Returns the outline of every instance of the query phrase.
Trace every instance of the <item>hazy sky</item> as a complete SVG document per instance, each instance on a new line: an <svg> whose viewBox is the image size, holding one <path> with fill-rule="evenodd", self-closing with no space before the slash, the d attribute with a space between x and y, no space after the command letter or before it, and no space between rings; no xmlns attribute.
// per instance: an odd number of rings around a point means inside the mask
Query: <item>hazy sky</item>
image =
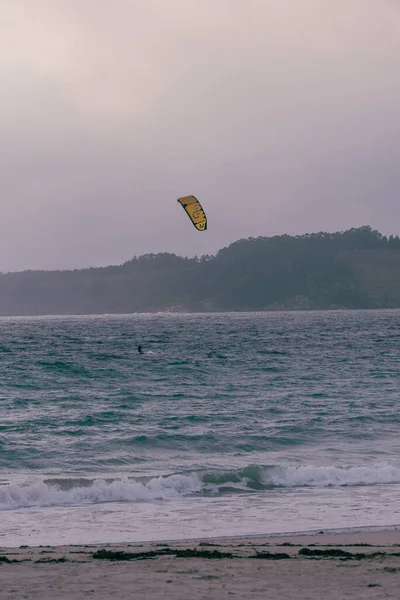
<svg viewBox="0 0 400 600"><path fill-rule="evenodd" d="M369 224L383 233L400 233L400 0L0 0L0 168L1 174L0 271L34 268L70 268L121 263L135 255L163 251L187 255L211 253L237 239L252 236L339 230ZM203 204L209 219L208 232L196 232L175 198L194 193Z"/></svg>

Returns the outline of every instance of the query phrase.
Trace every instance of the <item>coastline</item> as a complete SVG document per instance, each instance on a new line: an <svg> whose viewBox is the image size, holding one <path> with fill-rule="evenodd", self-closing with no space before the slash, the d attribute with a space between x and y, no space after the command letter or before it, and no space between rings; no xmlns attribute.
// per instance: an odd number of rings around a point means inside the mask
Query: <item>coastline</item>
<svg viewBox="0 0 400 600"><path fill-rule="evenodd" d="M278 313L292 313L299 314L303 313L346 312L364 313L389 312L395 312L400 310L400 306L392 306L386 305L370 307L363 307L335 305L316 307L300 307L293 305L292 306L280 307L269 306L262 309L246 309L242 308L234 309L219 309L215 308L211 310L190 309L174 310L163 309L121 312L120 311L110 312L101 311L97 312L72 312L10 313L0 312L0 319L7 320L30 320L82 318L97 318L101 317L112 318L124 318L146 316L194 316L198 315L205 316L228 315L264 315L269 314L274 315Z"/></svg>
<svg viewBox="0 0 400 600"><path fill-rule="evenodd" d="M316 533L247 536L148 543L0 548L0 571L2 582L0 598L28 597L33 600L53 597L73 599L92 597L101 600L115 596L122 600L129 598L143 598L154 600L162 596L167 598L216 599L233 597L259 599L263 598L330 599L397 598L400 573L400 528Z"/></svg>

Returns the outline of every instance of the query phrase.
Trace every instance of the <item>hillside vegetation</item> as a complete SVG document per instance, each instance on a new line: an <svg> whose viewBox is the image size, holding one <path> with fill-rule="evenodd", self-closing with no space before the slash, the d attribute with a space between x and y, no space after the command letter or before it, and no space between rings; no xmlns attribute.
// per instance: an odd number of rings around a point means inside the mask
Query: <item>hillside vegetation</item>
<svg viewBox="0 0 400 600"><path fill-rule="evenodd" d="M214 256L205 256L189 259L166 253L145 255L133 258L122 265L69 271L27 271L0 275L0 315L78 314L148 312L169 310L174 311L250 311L285 309L375 308L400 307L400 240L398 236L388 238L367 226L338 233L318 233L292 237L287 235L240 240L221 250Z"/></svg>

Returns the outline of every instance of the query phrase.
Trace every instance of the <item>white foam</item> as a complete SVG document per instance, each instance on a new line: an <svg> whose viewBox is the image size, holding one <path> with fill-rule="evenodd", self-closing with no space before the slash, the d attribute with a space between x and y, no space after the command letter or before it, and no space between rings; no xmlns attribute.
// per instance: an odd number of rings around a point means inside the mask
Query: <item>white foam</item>
<svg viewBox="0 0 400 600"><path fill-rule="evenodd" d="M278 467L264 470L262 473L263 484L270 485L288 487L305 487L351 486L358 485L391 484L400 483L400 468L394 464L385 463L382 463L370 466L322 466Z"/></svg>
<svg viewBox="0 0 400 600"><path fill-rule="evenodd" d="M0 487L0 510L13 509L23 507L58 506L77 505L110 502L128 502L149 501L159 499L172 499L202 490L201 480L197 474L183 475L176 474L165 478L160 477L151 479L147 482L141 482L129 479L116 480L108 482L104 480L95 480L92 485L78 486L71 489L62 489L60 485L56 485L40 482L23 485L12 484Z"/></svg>
<svg viewBox="0 0 400 600"><path fill-rule="evenodd" d="M194 494L207 495L215 495L223 492L227 493L260 491L264 489L268 493L268 488L298 488L307 487L318 488L356 486L369 486L400 483L400 467L392 463L381 463L376 465L364 466L274 466L219 473L204 473L175 474L165 477L157 477L144 481L128 478L117 480L106 480L100 479L92 481L72 480L59 480L21 484L0 485L0 510L33 507L67 506L114 502L150 502L156 500L172 500Z"/></svg>

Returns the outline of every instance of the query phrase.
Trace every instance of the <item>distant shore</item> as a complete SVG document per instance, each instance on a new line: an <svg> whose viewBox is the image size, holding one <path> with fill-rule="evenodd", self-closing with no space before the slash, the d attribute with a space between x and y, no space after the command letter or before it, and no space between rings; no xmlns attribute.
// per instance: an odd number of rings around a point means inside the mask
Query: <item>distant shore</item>
<svg viewBox="0 0 400 600"><path fill-rule="evenodd" d="M90 597L103 600L116 596L120 600L131 598L154 600L161 598L181 598L218 600L232 598L317 600L398 598L400 567L400 529L373 531L360 531L298 535L243 537L158 543L40 547L0 548L1 599L28 597L32 600L55 598L74 600Z"/></svg>
<svg viewBox="0 0 400 600"><path fill-rule="evenodd" d="M175 311L165 310L134 312L110 312L60 313L26 314L0 314L0 319L12 319L59 318L88 317L108 317L112 318L117 317L128 317L145 315L148 316L172 315L176 316L189 315L220 315L255 314L259 315L264 314L289 313L313 313L336 312L369 312L396 311L400 310L400 306L396 307L377 307L373 308L333 307L321 308L300 308L292 307L268 308L261 310L221 310L206 310L202 311L196 310L187 310Z"/></svg>
<svg viewBox="0 0 400 600"><path fill-rule="evenodd" d="M334 233L321 232L295 236L287 235L241 239L220 250L215 256L206 255L189 258L168 253L148 254L134 257L120 265L57 271L29 270L11 273L0 273L0 315L55 314L84 314L180 312L316 310L400 308L400 288L398 275L400 267L400 236L387 237L367 226Z"/></svg>

